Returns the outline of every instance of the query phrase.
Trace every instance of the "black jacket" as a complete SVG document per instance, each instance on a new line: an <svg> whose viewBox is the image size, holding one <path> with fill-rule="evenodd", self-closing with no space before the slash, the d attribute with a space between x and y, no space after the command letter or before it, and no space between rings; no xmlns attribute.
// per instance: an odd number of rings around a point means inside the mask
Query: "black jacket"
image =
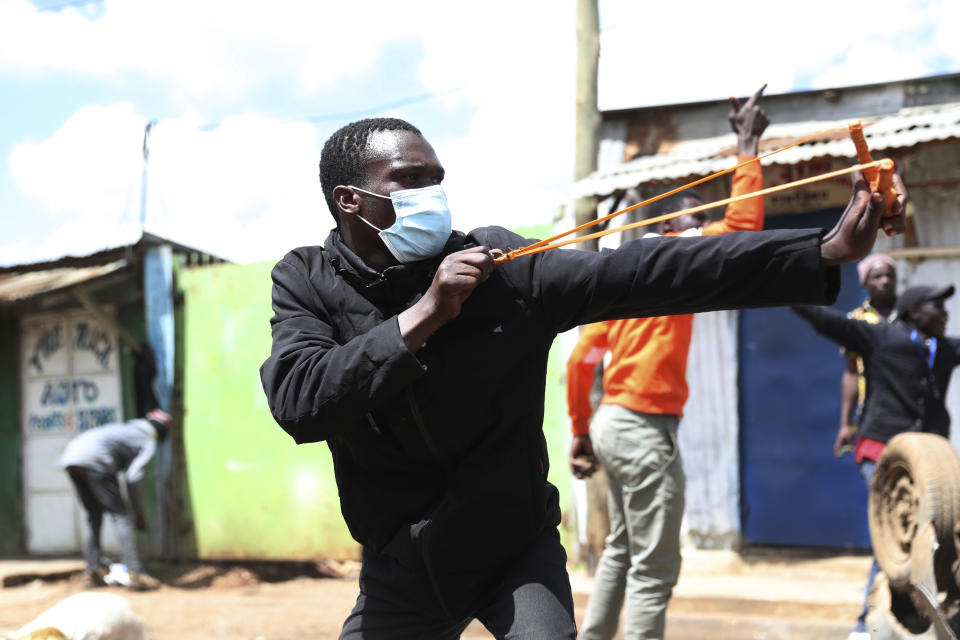
<svg viewBox="0 0 960 640"><path fill-rule="evenodd" d="M486 227L465 235L455 231L437 259L390 267L380 274L370 269L332 232L324 246L301 247L289 253L273 269L272 353L260 369L263 386L275 419L299 443L326 440L333 457L343 515L354 539L379 552L405 555L404 562L422 562L446 611L462 616L474 610L483 594L542 530L560 522L555 488L547 482L548 463L542 427L547 354L556 334L581 324L608 319L794 303L819 304L836 298L840 270L819 267L819 231L742 233L706 238L657 238L632 241L615 251L595 252L556 250L502 264L463 304L461 315L438 330L415 356L408 351L398 329L397 314L415 303L430 285L437 264L447 253L480 244L505 250L532 242L498 227Z"/></svg>
<svg viewBox="0 0 960 640"><path fill-rule="evenodd" d="M865 417L859 431L860 436L885 443L899 433L909 431L932 432L949 438L950 418L945 405L945 395L953 369L960 363L960 338L943 337L939 340L932 371L922 356L919 347L910 339L911 327L903 322L872 324L848 318L843 314L831 309L815 307L796 307L794 311L811 323L816 332L863 356L866 381Z"/></svg>

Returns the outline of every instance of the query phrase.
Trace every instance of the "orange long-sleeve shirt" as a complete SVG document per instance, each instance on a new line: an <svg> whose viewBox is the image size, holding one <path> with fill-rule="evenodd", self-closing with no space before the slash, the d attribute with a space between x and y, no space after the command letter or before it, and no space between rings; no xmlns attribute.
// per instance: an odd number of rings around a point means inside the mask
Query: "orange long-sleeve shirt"
<svg viewBox="0 0 960 640"><path fill-rule="evenodd" d="M635 411L654 414L681 415L689 393L686 381L686 367L692 332L693 315L682 315L629 319L601 322L585 326L567 364L567 398L573 433L577 435L588 435L591 410L589 399L595 368L609 349L612 358L603 375L604 394L601 403L616 404ZM758 197L728 204L724 219L705 225L701 230L703 235L714 235L743 230L761 231L764 220L763 199ZM762 190L762 170L759 163L751 163L734 172L731 196ZM740 162L754 156L740 156Z"/></svg>

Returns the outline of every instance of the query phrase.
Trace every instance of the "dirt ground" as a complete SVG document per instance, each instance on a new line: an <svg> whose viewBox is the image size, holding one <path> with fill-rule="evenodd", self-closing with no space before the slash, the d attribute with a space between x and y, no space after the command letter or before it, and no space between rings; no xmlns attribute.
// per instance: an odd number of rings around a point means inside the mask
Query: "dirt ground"
<svg viewBox="0 0 960 640"><path fill-rule="evenodd" d="M238 640L296 640L336 638L344 619L352 608L357 595L356 566L351 563L322 566L307 564L286 566L266 563L261 565L227 566L203 564L153 570L164 583L160 590L149 592L132 592L116 587L106 587L101 591L120 594L128 598L134 611L143 618L153 640L185 640L219 638ZM63 580L46 582L38 580L19 586L0 589L0 635L15 630L61 600L82 590L83 577L78 576ZM480 624L474 622L462 637L470 640L493 638Z"/></svg>
<svg viewBox="0 0 960 640"><path fill-rule="evenodd" d="M667 640L833 640L846 636L862 602L861 591L870 560L869 556L794 557L782 550L746 556L731 552L685 550L682 574L667 612ZM182 640L224 638L234 640L335 639L358 594L358 563L326 561L319 563L189 563L148 567L164 584L158 591L137 593L110 586L103 591L126 596L135 612L143 618L153 640ZM15 585L0 588L0 638L25 624L60 601L82 590L83 580L79 575L63 579L69 572L32 573L22 570ZM581 622L593 582L581 572L571 572L577 622ZM493 636L475 621L462 636L466 640L489 640ZM35 579L37 575L61 576L59 580ZM71 570L79 570L80 561L73 561Z"/></svg>

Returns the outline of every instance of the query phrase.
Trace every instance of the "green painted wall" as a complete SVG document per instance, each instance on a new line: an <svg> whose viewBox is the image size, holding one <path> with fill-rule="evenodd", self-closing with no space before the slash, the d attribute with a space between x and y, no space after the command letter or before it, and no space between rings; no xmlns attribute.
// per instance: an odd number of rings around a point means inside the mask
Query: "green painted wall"
<svg viewBox="0 0 960 640"><path fill-rule="evenodd" d="M184 445L186 486L181 489L192 512L182 517L192 521L196 555L202 558L305 559L320 557L358 558L360 549L350 536L340 514L331 457L325 443L298 446L273 422L259 381L259 367L270 350L270 273L274 262L245 265L218 265L179 270L178 279L184 295L182 328L178 346L183 363ZM551 462L550 479L560 490L565 517L572 503L571 481L567 466L568 430L560 344L554 344L549 360L544 425ZM550 232L548 226L520 230L523 235L541 237ZM575 539L575 531L562 524L561 533L565 544Z"/></svg>
<svg viewBox="0 0 960 640"><path fill-rule="evenodd" d="M270 352L270 306L272 262L247 265L228 264L180 270L179 279L184 295L183 343L184 451L197 554L201 558L301 559L321 557L359 558L359 550L342 521L329 449L322 443L298 446L273 422L259 380L259 366Z"/></svg>
<svg viewBox="0 0 960 640"><path fill-rule="evenodd" d="M133 354L127 345L120 341L119 360L122 384L122 403L123 419L128 420L140 417L136 415L136 409L133 379L134 363ZM120 306L117 310L117 322L122 326L138 341L145 339L145 322L143 306L141 302L137 302Z"/></svg>
<svg viewBox="0 0 960 640"><path fill-rule="evenodd" d="M18 333L17 318L9 316L0 316L0 555L10 555L22 552L23 546L19 495L20 491L20 441L19 418L20 413L18 371L19 360L17 347Z"/></svg>

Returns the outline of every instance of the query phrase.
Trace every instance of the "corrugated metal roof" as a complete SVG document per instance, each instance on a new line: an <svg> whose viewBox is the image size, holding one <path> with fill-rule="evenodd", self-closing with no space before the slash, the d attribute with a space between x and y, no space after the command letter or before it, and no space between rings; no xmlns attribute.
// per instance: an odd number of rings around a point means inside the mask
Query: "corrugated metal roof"
<svg viewBox="0 0 960 640"><path fill-rule="evenodd" d="M21 273L0 274L0 303L16 302L42 294L66 288L121 270L127 266L127 260L120 260L103 265L71 268L67 267Z"/></svg>
<svg viewBox="0 0 960 640"><path fill-rule="evenodd" d="M28 241L17 243L6 248L0 258L0 272L27 271L21 267L57 268L59 262L70 263L107 254L143 243L150 245L170 244L175 252L187 254L201 254L219 262L223 259L205 250L183 244L175 240L168 234L161 235L148 229L142 229L138 224L121 224L97 229L96 235L73 236L60 232L55 232L37 241Z"/></svg>
<svg viewBox="0 0 960 640"><path fill-rule="evenodd" d="M574 184L573 197L603 196L647 182L678 180L682 178L706 175L729 168L736 163L737 138L732 132L723 136L680 142L671 152L639 157L629 162L594 173ZM870 150L878 151L909 147L920 143L960 137L960 103L945 103L931 106L905 108L894 114L872 118L864 131ZM837 129L817 141L800 145L777 154L764 161L764 165L790 165L825 156L854 158L856 154L846 129L851 120L811 121L769 125L761 145L761 154L828 129Z"/></svg>
<svg viewBox="0 0 960 640"><path fill-rule="evenodd" d="M72 245L59 238L55 244L25 245L19 254L0 258L0 275L7 273L18 273L65 268L75 268L99 265L118 259L121 255L130 257L130 249L162 245L170 245L175 253L201 257L200 263L225 262L223 258L148 231L138 231L134 234L125 235L121 233L113 235L111 242L86 243L82 242ZM60 246L58 250L50 250L55 246Z"/></svg>

